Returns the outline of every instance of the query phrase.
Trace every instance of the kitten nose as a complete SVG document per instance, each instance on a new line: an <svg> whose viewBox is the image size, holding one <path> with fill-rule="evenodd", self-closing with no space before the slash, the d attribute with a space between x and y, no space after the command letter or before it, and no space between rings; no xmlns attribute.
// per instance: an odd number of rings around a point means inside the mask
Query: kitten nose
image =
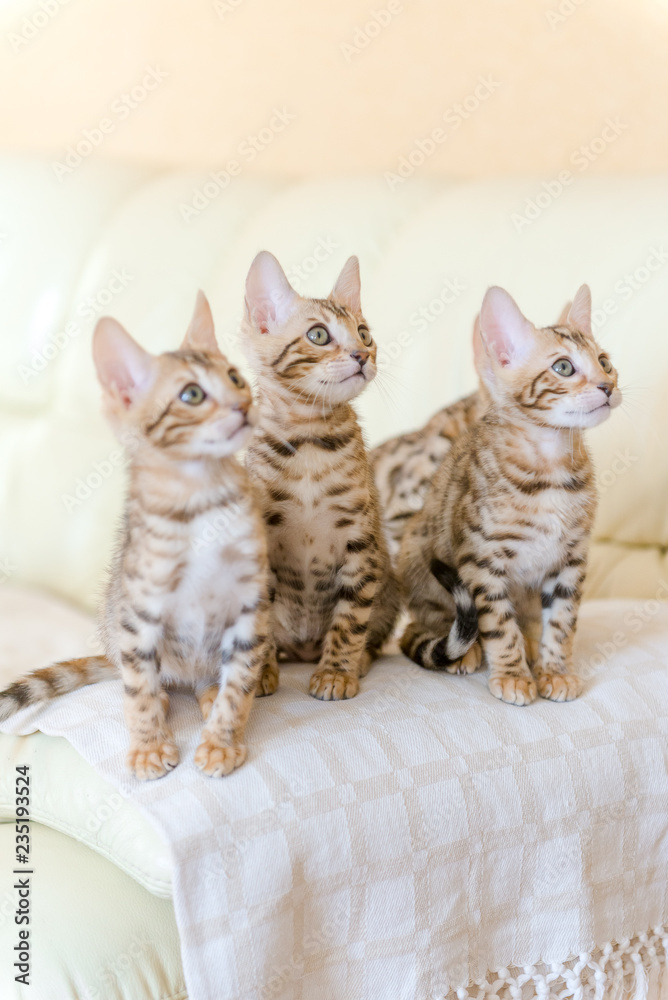
<svg viewBox="0 0 668 1000"><path fill-rule="evenodd" d="M351 353L351 357L358 361L360 368L363 368L367 361L369 356L369 352L362 350L357 350Z"/></svg>
<svg viewBox="0 0 668 1000"><path fill-rule="evenodd" d="M247 399L239 400L232 409L240 411L244 413L247 413L251 405L251 400Z"/></svg>
<svg viewBox="0 0 668 1000"><path fill-rule="evenodd" d="M603 391L607 398L611 396L613 389L612 383L607 382L603 383L599 383L598 388Z"/></svg>

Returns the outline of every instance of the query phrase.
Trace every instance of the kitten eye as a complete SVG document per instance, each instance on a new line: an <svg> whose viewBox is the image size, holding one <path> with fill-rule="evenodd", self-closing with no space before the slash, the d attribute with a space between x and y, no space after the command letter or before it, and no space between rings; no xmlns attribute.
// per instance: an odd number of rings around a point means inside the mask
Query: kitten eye
<svg viewBox="0 0 668 1000"><path fill-rule="evenodd" d="M244 379L236 369L231 369L228 373L229 377L233 384L239 388L244 388L246 384Z"/></svg>
<svg viewBox="0 0 668 1000"><path fill-rule="evenodd" d="M318 346L323 346L330 342L331 338L329 332L324 326L319 325L311 328L306 335L311 342Z"/></svg>
<svg viewBox="0 0 668 1000"><path fill-rule="evenodd" d="M195 406L201 404L206 397L206 394L200 386L194 383L191 383L182 390L179 397L184 403Z"/></svg>
<svg viewBox="0 0 668 1000"><path fill-rule="evenodd" d="M556 373L564 377L568 377L574 374L575 369L572 363L567 358L563 358L556 361L551 367Z"/></svg>
<svg viewBox="0 0 668 1000"><path fill-rule="evenodd" d="M372 343L372 338L369 330L366 326L362 326L358 327L358 333L362 342L366 346L370 346Z"/></svg>
<svg viewBox="0 0 668 1000"><path fill-rule="evenodd" d="M605 356L601 356L598 360L604 372L611 373L613 369L613 367L609 359Z"/></svg>

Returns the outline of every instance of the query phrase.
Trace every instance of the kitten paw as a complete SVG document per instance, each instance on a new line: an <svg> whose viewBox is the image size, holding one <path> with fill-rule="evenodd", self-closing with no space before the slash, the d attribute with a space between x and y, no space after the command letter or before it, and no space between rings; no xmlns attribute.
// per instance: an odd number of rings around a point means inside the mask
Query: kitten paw
<svg viewBox="0 0 668 1000"><path fill-rule="evenodd" d="M221 746L210 737L206 737L198 747L194 757L194 763L205 775L212 777L221 777L229 774L246 760L247 747L240 744Z"/></svg>
<svg viewBox="0 0 668 1000"><path fill-rule="evenodd" d="M154 780L164 776L176 767L180 758L178 747L172 742L167 740L137 747L131 747L126 758L127 764L130 770L138 780Z"/></svg>
<svg viewBox="0 0 668 1000"><path fill-rule="evenodd" d="M497 698L510 704L521 705L527 705L535 700L537 693L536 685L531 677L523 676L517 677L501 674L490 676L489 683L489 691Z"/></svg>
<svg viewBox="0 0 668 1000"><path fill-rule="evenodd" d="M445 668L448 673L461 675L473 673L481 666L482 660L482 650L480 645L477 641L464 655L461 660L455 662L449 665Z"/></svg>
<svg viewBox="0 0 668 1000"><path fill-rule="evenodd" d="M542 673L537 680L538 692L543 698L559 702L570 701L578 697L582 690L582 683L579 677L571 673Z"/></svg>
<svg viewBox="0 0 668 1000"><path fill-rule="evenodd" d="M256 690L256 696L260 697L273 694L277 689L279 685L279 667L275 664L266 664L263 668Z"/></svg>
<svg viewBox="0 0 668 1000"><path fill-rule="evenodd" d="M196 696L198 701L203 719L206 721L209 717L213 705L219 693L219 685L213 685L201 691L197 692Z"/></svg>
<svg viewBox="0 0 668 1000"><path fill-rule="evenodd" d="M321 700L341 700L353 698L358 693L359 687L359 681L354 675L326 668L322 668L314 672L310 679L309 692L312 696Z"/></svg>

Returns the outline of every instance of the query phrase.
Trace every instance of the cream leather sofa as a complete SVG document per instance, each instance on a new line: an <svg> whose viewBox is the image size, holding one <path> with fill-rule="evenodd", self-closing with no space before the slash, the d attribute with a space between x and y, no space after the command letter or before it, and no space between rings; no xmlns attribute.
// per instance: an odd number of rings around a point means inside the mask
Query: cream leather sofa
<svg viewBox="0 0 668 1000"><path fill-rule="evenodd" d="M157 173L90 160L77 168L76 183L57 179L47 160L5 157L0 162L0 581L2 680L94 643L92 617L123 494L123 458L102 419L90 355L91 333L98 315L112 313L150 350L176 346L187 324L197 287L207 291L223 348L243 366L236 338L245 272L254 253L265 247L277 254L298 289L324 295L349 253L360 256L365 310L378 342L381 376L358 404L370 444L421 423L437 408L474 387L469 338L472 319L489 283L508 288L530 318L548 324L583 280L592 286L597 332L621 372L626 404L590 436L602 492L587 588L588 599L631 598L642 621L668 596L668 472L666 379L668 374L668 187L665 178L579 178L561 192L530 179L458 183L415 177L392 187L381 178L294 183L235 177L223 190L214 173ZM0 791L2 859L12 854L12 781L15 762L34 762L33 838L39 891L35 891L33 993L15 986L6 957L14 943L12 876L5 861L0 872L0 995L4 998L185 998L170 891L169 859L155 832L62 741L38 735L0 738L3 764ZM601 636L601 656L611 656L605 645L618 640ZM657 717L665 720L668 706L657 703Z"/></svg>

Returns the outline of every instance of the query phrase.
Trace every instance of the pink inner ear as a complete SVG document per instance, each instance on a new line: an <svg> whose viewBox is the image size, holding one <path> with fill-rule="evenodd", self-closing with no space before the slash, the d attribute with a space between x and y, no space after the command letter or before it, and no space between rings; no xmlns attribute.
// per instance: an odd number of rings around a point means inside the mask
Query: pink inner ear
<svg viewBox="0 0 668 1000"><path fill-rule="evenodd" d="M105 392L120 399L126 409L149 389L154 375L156 359L136 342L117 321L109 317L103 317L98 321L93 338L93 356L99 380Z"/></svg>
<svg viewBox="0 0 668 1000"><path fill-rule="evenodd" d="M261 251L252 262L246 281L246 307L249 320L262 333L270 333L273 327L283 324L294 311L299 297L290 284L277 259L267 251Z"/></svg>
<svg viewBox="0 0 668 1000"><path fill-rule="evenodd" d="M480 316L480 325L483 337L489 351L503 368L522 362L527 356L533 344L533 328L523 315L510 295L501 288L493 287L487 291L482 304Z"/></svg>
<svg viewBox="0 0 668 1000"><path fill-rule="evenodd" d="M246 297L245 302L247 316L251 323L263 334L269 333L269 319L275 320L275 312L271 306L271 303L265 300L257 300L252 309Z"/></svg>
<svg viewBox="0 0 668 1000"><path fill-rule="evenodd" d="M107 365L104 380L101 379L104 388L113 392L115 390L117 396L122 402L125 407L129 408L133 401L132 391L135 387L135 383L130 376L128 370L113 359L111 359Z"/></svg>

